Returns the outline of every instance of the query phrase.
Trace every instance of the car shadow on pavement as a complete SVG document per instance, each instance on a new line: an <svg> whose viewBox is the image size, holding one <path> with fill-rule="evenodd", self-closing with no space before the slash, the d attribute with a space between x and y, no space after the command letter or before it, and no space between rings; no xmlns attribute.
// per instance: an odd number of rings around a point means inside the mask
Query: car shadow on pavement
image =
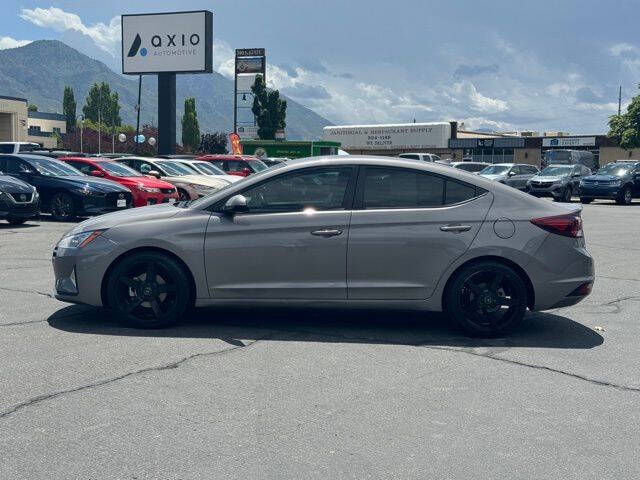
<svg viewBox="0 0 640 480"><path fill-rule="evenodd" d="M284 341L386 344L415 346L490 347L512 348L519 347L573 349L590 349L603 344L603 337L591 329L568 318L552 313L537 312L528 314L521 326L506 338L480 339L467 337L452 326L448 318L442 314L407 311L348 309L304 308L238 307L198 308L191 311L179 326L163 329L146 330L123 327L106 310L83 306L68 306L54 313L47 320L50 326L66 332L116 336L180 338L204 338L219 339L233 345L243 345L242 340Z"/></svg>

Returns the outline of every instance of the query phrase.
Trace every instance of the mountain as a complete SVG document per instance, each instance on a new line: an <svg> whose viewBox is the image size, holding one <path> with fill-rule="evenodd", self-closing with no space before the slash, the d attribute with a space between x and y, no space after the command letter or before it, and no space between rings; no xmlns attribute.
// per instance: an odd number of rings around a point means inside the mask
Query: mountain
<svg viewBox="0 0 640 480"><path fill-rule="evenodd" d="M104 81L110 84L111 90L119 93L122 121L126 124L135 125L136 119L134 107L137 102L138 83L137 78L117 74L100 61L95 60L57 40L40 40L18 48L0 50L0 94L25 98L43 112L62 112L62 102L64 86L69 85L73 88L77 104L77 113L81 114L89 88L95 83ZM216 131L227 132L232 131L233 115L233 81L216 72L211 74L177 75L177 139L180 143L180 122L185 98L195 96L200 129L203 133ZM322 139L322 128L331 122L287 97L287 139ZM141 124L157 122L157 77L144 75L141 102Z"/></svg>

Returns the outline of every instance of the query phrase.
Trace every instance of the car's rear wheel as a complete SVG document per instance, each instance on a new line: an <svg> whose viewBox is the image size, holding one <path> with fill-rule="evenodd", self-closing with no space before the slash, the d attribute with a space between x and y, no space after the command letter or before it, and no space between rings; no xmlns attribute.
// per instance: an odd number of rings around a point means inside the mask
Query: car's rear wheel
<svg viewBox="0 0 640 480"><path fill-rule="evenodd" d="M6 220L12 225L20 225L26 222L28 218L24 217L10 217L12 216L6 218Z"/></svg>
<svg viewBox="0 0 640 480"><path fill-rule="evenodd" d="M633 196L631 187L626 185L620 195L615 201L619 204L625 204L627 205L632 203Z"/></svg>
<svg viewBox="0 0 640 480"><path fill-rule="evenodd" d="M62 192L54 195L51 201L51 214L54 219L60 221L70 221L76 218L75 206L72 197L66 193Z"/></svg>
<svg viewBox="0 0 640 480"><path fill-rule="evenodd" d="M109 306L123 323L136 328L163 328L177 323L190 306L191 301L190 280L182 265L172 257L158 252L145 252L126 257L114 267L107 280L107 296Z"/></svg>
<svg viewBox="0 0 640 480"><path fill-rule="evenodd" d="M523 319L527 306L527 289L524 281L513 269L501 263L494 261L483 261L471 264L457 272L449 283L445 292L445 311L454 322L470 336L491 337L502 335L515 328Z"/></svg>
<svg viewBox="0 0 640 480"><path fill-rule="evenodd" d="M581 197L580 200L582 204L589 204L594 200L593 198Z"/></svg>

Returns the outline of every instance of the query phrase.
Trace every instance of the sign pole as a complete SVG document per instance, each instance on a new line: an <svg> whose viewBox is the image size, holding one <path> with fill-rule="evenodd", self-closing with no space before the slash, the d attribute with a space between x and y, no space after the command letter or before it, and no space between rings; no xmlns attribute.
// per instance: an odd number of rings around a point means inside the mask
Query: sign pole
<svg viewBox="0 0 640 480"><path fill-rule="evenodd" d="M234 72L234 114L233 129L233 133L237 133L237 99L238 95L237 86L238 85L237 78L238 78L237 73L237 64L238 60L237 53L235 57Z"/></svg>
<svg viewBox="0 0 640 480"><path fill-rule="evenodd" d="M166 155L175 153L176 132L176 74L172 72L163 72L158 74L158 155Z"/></svg>

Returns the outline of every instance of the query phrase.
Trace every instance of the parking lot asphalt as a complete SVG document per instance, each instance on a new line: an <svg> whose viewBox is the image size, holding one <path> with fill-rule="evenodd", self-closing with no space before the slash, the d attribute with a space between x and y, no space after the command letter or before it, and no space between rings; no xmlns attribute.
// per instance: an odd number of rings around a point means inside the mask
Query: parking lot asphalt
<svg viewBox="0 0 640 480"><path fill-rule="evenodd" d="M468 339L450 327L445 316L412 312L359 310L214 308L197 309L179 328L144 331L120 327L100 309L63 304L52 298L51 251L69 225L42 220L19 227L0 225L0 479L145 479L458 478L615 479L640 477L640 291L640 203L625 207L598 201L584 208L586 243L596 262L597 277L593 294L577 306L528 315L522 328L507 339Z"/></svg>

